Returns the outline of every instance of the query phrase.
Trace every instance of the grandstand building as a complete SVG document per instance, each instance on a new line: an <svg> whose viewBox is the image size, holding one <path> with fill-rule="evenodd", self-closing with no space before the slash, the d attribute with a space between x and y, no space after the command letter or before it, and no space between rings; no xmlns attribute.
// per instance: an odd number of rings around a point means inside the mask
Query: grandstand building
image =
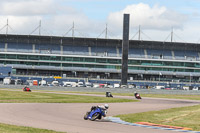
<svg viewBox="0 0 200 133"><path fill-rule="evenodd" d="M10 35L0 34L0 66L7 66L12 67L12 74L21 75L59 76L65 74L69 77L101 78L116 79L120 79L121 72L122 40L112 39L81 38L71 37L44 36L22 35ZM174 80L195 81L199 82L200 70L200 45L192 43L159 42L155 41L148 41L130 40L129 44L128 77L134 80L163 80L168 81Z"/></svg>

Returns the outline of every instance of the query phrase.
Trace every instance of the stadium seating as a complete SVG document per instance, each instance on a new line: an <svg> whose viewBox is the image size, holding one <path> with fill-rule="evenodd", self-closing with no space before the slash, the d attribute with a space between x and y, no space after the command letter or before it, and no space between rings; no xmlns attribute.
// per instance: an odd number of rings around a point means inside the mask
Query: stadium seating
<svg viewBox="0 0 200 133"><path fill-rule="evenodd" d="M122 55L122 48L112 47L107 46L107 47L100 46L96 47L94 46L90 47L86 46L63 45L63 48L59 45L55 44L32 44L12 43L8 43L7 46L7 52L19 52L32 53L32 52L44 54L56 54L73 55L100 56L117 57L121 57ZM200 60L199 53L195 51L183 51L175 50L177 51L163 50L151 49L133 48L129 48L129 58L140 58L159 59L168 59L173 60L171 59L182 60ZM4 43L0 43L0 52L4 52L5 50L5 45ZM61 47L63 50L63 52L61 52Z"/></svg>
<svg viewBox="0 0 200 133"><path fill-rule="evenodd" d="M0 43L0 51L3 52L5 48L5 44L4 43Z"/></svg>
<svg viewBox="0 0 200 133"><path fill-rule="evenodd" d="M52 44L38 44L36 45L35 46L35 51L36 53L49 54L60 54L61 53L60 50L61 52L60 45L58 45L54 44L56 45Z"/></svg>
<svg viewBox="0 0 200 133"><path fill-rule="evenodd" d="M2 66L0 64L0 75L9 76L10 76L10 75L12 72L12 67L6 66L8 67Z"/></svg>
<svg viewBox="0 0 200 133"><path fill-rule="evenodd" d="M145 58L145 56L144 49L137 49L129 48L129 58Z"/></svg>
<svg viewBox="0 0 200 133"><path fill-rule="evenodd" d="M162 51L163 57L163 59L173 59L172 54L173 53L169 50L164 50Z"/></svg>
<svg viewBox="0 0 200 133"><path fill-rule="evenodd" d="M172 59L172 55L170 50L161 50L151 49L147 49L147 52L148 58L157 59Z"/></svg>
<svg viewBox="0 0 200 133"><path fill-rule="evenodd" d="M32 52L32 44L24 44L12 43L8 43L7 46L7 52L23 52L28 53Z"/></svg>
<svg viewBox="0 0 200 133"><path fill-rule="evenodd" d="M67 45L63 45L63 54L66 55L68 54L73 55L89 55L88 47L86 46L79 46Z"/></svg>
<svg viewBox="0 0 200 133"><path fill-rule="evenodd" d="M163 59L163 54L161 50L147 49L147 54L148 58L157 59Z"/></svg>
<svg viewBox="0 0 200 133"><path fill-rule="evenodd" d="M192 51L180 51L176 50L178 51L174 51L175 59L180 60L197 60L198 56L198 52Z"/></svg>
<svg viewBox="0 0 200 133"><path fill-rule="evenodd" d="M117 56L117 52L116 47L103 47L100 46L96 47L91 47L91 55L94 56L105 56L116 57Z"/></svg>

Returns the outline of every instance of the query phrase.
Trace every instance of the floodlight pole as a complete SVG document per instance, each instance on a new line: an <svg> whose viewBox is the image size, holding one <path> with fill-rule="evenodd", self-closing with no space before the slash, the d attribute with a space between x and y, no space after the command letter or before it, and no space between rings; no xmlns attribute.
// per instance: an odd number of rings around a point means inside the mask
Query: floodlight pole
<svg viewBox="0 0 200 133"><path fill-rule="evenodd" d="M141 32L140 25L139 26L139 31L138 40L140 40L141 36Z"/></svg>
<svg viewBox="0 0 200 133"><path fill-rule="evenodd" d="M74 23L73 21L72 32L72 37L74 37Z"/></svg>
<svg viewBox="0 0 200 133"><path fill-rule="evenodd" d="M6 36L8 33L8 20L7 18L6 30Z"/></svg>
<svg viewBox="0 0 200 133"><path fill-rule="evenodd" d="M39 37L41 34L41 21L40 19L39 26Z"/></svg>
<svg viewBox="0 0 200 133"><path fill-rule="evenodd" d="M106 24L105 35L105 39L107 39L107 33L108 35L107 31L108 33L107 29L108 31L107 26L107 22Z"/></svg>
<svg viewBox="0 0 200 133"><path fill-rule="evenodd" d="M173 42L173 28L172 26L171 37L171 42Z"/></svg>

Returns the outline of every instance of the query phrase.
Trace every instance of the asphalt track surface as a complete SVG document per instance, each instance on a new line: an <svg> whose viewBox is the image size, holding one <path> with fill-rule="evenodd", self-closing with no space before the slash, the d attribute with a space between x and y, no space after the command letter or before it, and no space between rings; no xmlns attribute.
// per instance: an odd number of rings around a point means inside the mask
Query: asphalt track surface
<svg viewBox="0 0 200 133"><path fill-rule="evenodd" d="M173 133L174 131L163 130L132 126L119 124L110 122L106 120L92 121L83 119L84 114L89 110L91 106L101 104L93 103L0 103L0 123L4 123L22 126L27 126L31 127L61 131L69 133ZM200 101L186 100L165 99L159 98L143 98L140 102L118 103L109 103L110 109L109 107L107 116L112 116L120 114L136 113L140 112L144 112L148 111L166 109L176 107L190 106L199 104ZM120 98L132 98L134 97L122 96Z"/></svg>

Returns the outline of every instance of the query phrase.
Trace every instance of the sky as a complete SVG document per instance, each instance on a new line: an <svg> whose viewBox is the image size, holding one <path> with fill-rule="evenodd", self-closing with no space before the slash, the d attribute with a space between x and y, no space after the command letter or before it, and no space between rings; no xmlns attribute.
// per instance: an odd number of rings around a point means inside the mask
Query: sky
<svg viewBox="0 0 200 133"><path fill-rule="evenodd" d="M129 38L132 40L137 40L139 35L138 33L140 25L141 33L141 40L166 41L171 41L171 33L173 30L173 42L200 43L200 0L0 0L0 34L4 34L8 31L8 34L39 35L39 32L43 35L52 36L72 36L72 27L74 27L74 36L78 37L99 38L106 38L106 24L107 26L107 38L114 39L122 39L123 23L123 14L127 13L130 14L130 29ZM39 31L39 24L41 20L41 27ZM8 20L8 26L6 25Z"/></svg>

